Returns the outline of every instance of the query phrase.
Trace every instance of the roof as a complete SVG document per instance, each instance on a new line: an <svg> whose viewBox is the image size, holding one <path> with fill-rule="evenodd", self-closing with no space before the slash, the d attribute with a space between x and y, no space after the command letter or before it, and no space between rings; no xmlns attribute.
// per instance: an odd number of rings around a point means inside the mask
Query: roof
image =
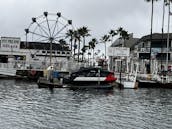
<svg viewBox="0 0 172 129"><path fill-rule="evenodd" d="M136 44L139 39L140 38L133 38L133 36L130 36L128 40L125 40L125 42L124 46L127 47L131 48L134 44ZM124 42L124 40L123 39L119 39L119 38L110 46L112 47L116 47L121 46Z"/></svg>
<svg viewBox="0 0 172 129"><path fill-rule="evenodd" d="M152 36L152 40L162 40L162 33L153 33ZM144 37L140 38L138 42L144 41L142 42L149 41L150 41L151 37L151 35L145 35L147 36L142 36ZM168 35L168 33L164 33L163 35L163 39L166 40ZM169 33L169 39L172 39L172 33Z"/></svg>
<svg viewBox="0 0 172 129"><path fill-rule="evenodd" d="M23 41L21 41L20 46L21 49L31 49L46 50L50 50L50 43L36 42L27 42L27 43ZM69 46L65 45L63 46L59 44L53 43L52 46L52 50L56 50L57 52L57 50L62 51L70 51Z"/></svg>

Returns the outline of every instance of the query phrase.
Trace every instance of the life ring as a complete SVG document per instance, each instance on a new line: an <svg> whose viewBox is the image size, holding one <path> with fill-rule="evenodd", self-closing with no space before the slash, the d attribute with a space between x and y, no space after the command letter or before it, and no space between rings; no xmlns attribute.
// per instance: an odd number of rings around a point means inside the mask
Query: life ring
<svg viewBox="0 0 172 129"><path fill-rule="evenodd" d="M36 71L35 70L31 70L30 73L32 76L36 75Z"/></svg>

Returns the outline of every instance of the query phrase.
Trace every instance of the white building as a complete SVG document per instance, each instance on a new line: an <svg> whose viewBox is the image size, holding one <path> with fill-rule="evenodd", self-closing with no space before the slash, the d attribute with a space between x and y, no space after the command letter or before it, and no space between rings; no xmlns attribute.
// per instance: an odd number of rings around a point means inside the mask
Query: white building
<svg viewBox="0 0 172 129"><path fill-rule="evenodd" d="M13 67L19 69L23 68L24 69L31 67L36 69L37 68L41 68L46 67L50 65L50 43L33 42L29 42L21 41L21 39L17 37L1 37L0 40L0 67ZM52 47L52 64L60 68L63 67L65 67L66 63L71 56L71 51L67 45L55 44L53 42Z"/></svg>

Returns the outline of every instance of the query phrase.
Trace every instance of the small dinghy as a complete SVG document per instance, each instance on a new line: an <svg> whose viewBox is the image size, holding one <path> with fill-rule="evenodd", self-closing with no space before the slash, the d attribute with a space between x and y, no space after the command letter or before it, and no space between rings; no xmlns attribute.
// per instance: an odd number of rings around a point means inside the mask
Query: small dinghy
<svg viewBox="0 0 172 129"><path fill-rule="evenodd" d="M63 88L63 78L60 77L58 71L55 71L53 67L54 66L50 66L47 68L48 69L44 71L44 77L39 77L39 78L37 82L39 88Z"/></svg>

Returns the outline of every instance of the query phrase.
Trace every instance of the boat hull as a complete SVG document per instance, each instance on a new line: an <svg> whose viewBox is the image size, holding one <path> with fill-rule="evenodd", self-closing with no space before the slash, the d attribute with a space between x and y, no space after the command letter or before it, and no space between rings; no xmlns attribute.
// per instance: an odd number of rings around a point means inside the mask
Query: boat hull
<svg viewBox="0 0 172 129"><path fill-rule="evenodd" d="M38 83L38 88L63 88L63 85L52 83Z"/></svg>
<svg viewBox="0 0 172 129"><path fill-rule="evenodd" d="M123 83L124 88L127 89L137 89L138 87L138 83L137 82L125 81Z"/></svg>
<svg viewBox="0 0 172 129"><path fill-rule="evenodd" d="M56 79L49 81L51 80L46 80L48 79L44 77L40 77L37 82L38 88L63 88L63 85L61 81Z"/></svg>
<svg viewBox="0 0 172 129"><path fill-rule="evenodd" d="M96 84L98 85L69 85L69 88L72 89L113 89L114 86L109 84L100 85Z"/></svg>
<svg viewBox="0 0 172 129"><path fill-rule="evenodd" d="M168 89L172 89L172 83L161 83L153 81L138 81L138 87L141 88L161 88Z"/></svg>

